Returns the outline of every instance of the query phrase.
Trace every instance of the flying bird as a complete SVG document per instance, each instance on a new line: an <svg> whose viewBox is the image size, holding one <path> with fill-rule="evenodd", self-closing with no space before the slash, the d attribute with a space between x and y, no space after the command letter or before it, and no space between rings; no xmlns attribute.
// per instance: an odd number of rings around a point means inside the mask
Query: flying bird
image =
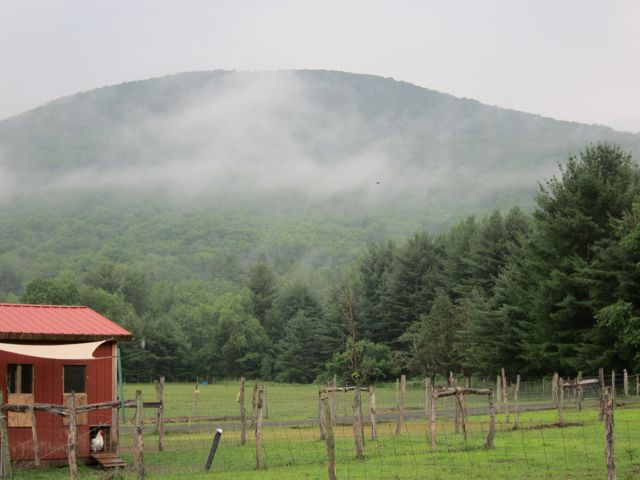
<svg viewBox="0 0 640 480"><path fill-rule="evenodd" d="M92 452L97 452L101 451L104 447L104 440L103 436L104 430L100 429L96 435L91 441L90 448Z"/></svg>
<svg viewBox="0 0 640 480"><path fill-rule="evenodd" d="M377 181L376 184L377 185L381 183L380 181Z"/></svg>

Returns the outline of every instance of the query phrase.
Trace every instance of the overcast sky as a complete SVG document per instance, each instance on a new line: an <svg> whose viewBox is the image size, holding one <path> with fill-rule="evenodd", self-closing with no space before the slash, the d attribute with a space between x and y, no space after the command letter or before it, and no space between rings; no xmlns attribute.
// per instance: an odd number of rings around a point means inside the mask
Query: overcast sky
<svg viewBox="0 0 640 480"><path fill-rule="evenodd" d="M569 0L365 1L173 0L0 0L0 119L17 114L56 98L110 84L186 71L222 69L245 70L327 69L380 75L491 104L568 120L607 125L617 129L640 132L640 0Z"/></svg>

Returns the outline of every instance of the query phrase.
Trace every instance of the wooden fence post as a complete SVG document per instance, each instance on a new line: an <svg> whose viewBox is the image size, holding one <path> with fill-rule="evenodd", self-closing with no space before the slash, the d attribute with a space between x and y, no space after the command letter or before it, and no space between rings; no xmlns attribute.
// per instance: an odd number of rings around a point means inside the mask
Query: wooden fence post
<svg viewBox="0 0 640 480"><path fill-rule="evenodd" d="M496 413L494 405L494 396L492 391L488 396L488 400L489 408L490 419L489 430L486 443L486 447L490 449L494 449L495 425L495 415Z"/></svg>
<svg viewBox="0 0 640 480"><path fill-rule="evenodd" d="M200 413L199 411L199 407L200 393L199 384L196 383L194 390L194 412L195 422L199 422Z"/></svg>
<svg viewBox="0 0 640 480"><path fill-rule="evenodd" d="M337 420L337 416L338 410L336 393L332 391L329 395L331 411L331 416L332 424L335 425ZM332 381L332 387L335 388L337 387L337 375L334 373Z"/></svg>
<svg viewBox="0 0 640 480"><path fill-rule="evenodd" d="M264 391L264 416L267 420L269 417L269 410L268 391L266 383L263 387Z"/></svg>
<svg viewBox="0 0 640 480"><path fill-rule="evenodd" d="M434 384L430 383L430 393L431 397L430 404L430 413L429 417L430 421L429 423L430 435L431 448L435 451L436 443L436 431L437 427L436 423L438 394L437 389Z"/></svg>
<svg viewBox="0 0 640 480"><path fill-rule="evenodd" d="M558 377L557 385L556 390L556 400L558 412L559 425L563 425L563 402L564 396L563 379L562 377Z"/></svg>
<svg viewBox="0 0 640 480"><path fill-rule="evenodd" d="M460 421L465 442L467 441L467 435L465 417L463 406L464 395L461 391L456 393L455 397L456 399L457 407L460 412Z"/></svg>
<svg viewBox="0 0 640 480"><path fill-rule="evenodd" d="M134 434L135 462L135 468L139 480L144 480L145 476L144 463L144 448L143 425L143 408L142 391L137 389L136 393L135 428Z"/></svg>
<svg viewBox="0 0 640 480"><path fill-rule="evenodd" d="M629 391L628 374L626 367L623 371L623 382L624 396L626 397L629 395Z"/></svg>
<svg viewBox="0 0 640 480"><path fill-rule="evenodd" d="M362 436L361 393L359 388L354 389L354 417L353 428L355 445L356 457L358 459L364 459L363 451Z"/></svg>
<svg viewBox="0 0 640 480"><path fill-rule="evenodd" d="M636 374L636 396L640 396L640 374Z"/></svg>
<svg viewBox="0 0 640 480"><path fill-rule="evenodd" d="M376 404L376 394L375 385L369 385L370 402L370 406L371 428L371 440L374 441L378 439L377 432Z"/></svg>
<svg viewBox="0 0 640 480"><path fill-rule="evenodd" d="M431 378L427 376L426 378L425 376L425 417L427 420L427 428L428 428L430 416L431 402Z"/></svg>
<svg viewBox="0 0 640 480"><path fill-rule="evenodd" d="M401 433L404 422L405 405L406 387L406 375L401 373L400 385L400 389L398 399L398 408L399 408L396 427L396 435L399 435Z"/></svg>
<svg viewBox="0 0 640 480"><path fill-rule="evenodd" d="M240 380L239 402L241 426L240 445L246 445L246 430L247 426L246 421L245 395L245 377L241 377Z"/></svg>
<svg viewBox="0 0 640 480"><path fill-rule="evenodd" d="M611 370L611 393L613 405L614 410L615 408L616 394L616 381L615 370Z"/></svg>
<svg viewBox="0 0 640 480"><path fill-rule="evenodd" d="M0 434L1 438L0 445L1 452L0 453L0 474L1 478L12 478L12 471L10 457L10 449L8 437L7 416L4 412L0 411ZM0 388L0 406L4 405L3 394Z"/></svg>
<svg viewBox="0 0 640 480"><path fill-rule="evenodd" d="M552 401L553 407L557 408L558 404L557 405L558 399L558 394L557 390L558 386L558 380L559 376L558 372L554 372L552 379L551 389L552 397Z"/></svg>
<svg viewBox="0 0 640 480"><path fill-rule="evenodd" d="M159 404L157 411L157 419L156 430L158 434L158 447L159 451L164 451L164 391L165 377L161 376L156 384L156 393Z"/></svg>
<svg viewBox="0 0 640 480"><path fill-rule="evenodd" d="M37 431L35 411L32 404L29 410L31 420L32 440L33 444L34 462L34 466L39 466L40 462L39 443Z"/></svg>
<svg viewBox="0 0 640 480"><path fill-rule="evenodd" d="M520 423L520 410L519 403L520 381L520 374L517 374L516 379L516 383L514 391L514 404L515 416L514 429L519 429Z"/></svg>
<svg viewBox="0 0 640 480"><path fill-rule="evenodd" d="M600 408L599 411L599 421L603 421L604 417L604 400L605 386L604 371L603 367L598 369L599 375L600 392L599 399Z"/></svg>
<svg viewBox="0 0 640 480"><path fill-rule="evenodd" d="M219 442L223 431L221 428L217 428L205 465L205 471L208 472L210 471L211 465L218 447Z"/></svg>
<svg viewBox="0 0 640 480"><path fill-rule="evenodd" d="M264 394L263 389L258 389L257 392L256 410L255 429L256 462L256 467L259 471L259 469L263 468L262 459L262 431L263 409L263 398Z"/></svg>
<svg viewBox="0 0 640 480"><path fill-rule="evenodd" d="M322 398L323 394L320 387L318 394L318 422L320 434L320 440L324 440L326 438L325 423L326 425L323 403ZM330 402L329 398L327 398L327 402Z"/></svg>
<svg viewBox="0 0 640 480"><path fill-rule="evenodd" d="M258 386L258 382L256 382L253 387L252 394L252 408L251 427L255 426L257 411L257 402Z"/></svg>
<svg viewBox="0 0 640 480"><path fill-rule="evenodd" d="M605 405L604 417L605 429L605 451L607 466L608 480L615 480L616 478L615 456L614 445L614 411L612 389L608 387L605 393L604 403Z"/></svg>
<svg viewBox="0 0 640 480"><path fill-rule="evenodd" d="M76 405L75 394L73 391L69 397L68 396L67 402L69 422L68 429L68 457L71 480L77 480L77 474L76 448L77 438L77 426Z"/></svg>
<svg viewBox="0 0 640 480"><path fill-rule="evenodd" d="M321 394L320 399L322 407L324 422L324 428L326 431L325 440L327 451L328 480L336 480L335 447L335 442L331 414L331 406L327 394Z"/></svg>
<svg viewBox="0 0 640 480"><path fill-rule="evenodd" d="M506 423L509 423L510 419L510 408L508 394L508 384L505 369L501 368L502 385L503 391L503 398L505 409L506 419Z"/></svg>
<svg viewBox="0 0 640 480"><path fill-rule="evenodd" d="M502 392L502 379L500 375L497 375L496 379L496 383L495 404L495 409L498 414L500 411L500 407Z"/></svg>
<svg viewBox="0 0 640 480"><path fill-rule="evenodd" d="M454 417L454 433L458 434L460 429L460 417L462 406L458 401L457 394L454 397L454 406L455 410ZM449 384L452 387L457 388L457 381L454 376L452 371L451 373L450 371Z"/></svg>
<svg viewBox="0 0 640 480"><path fill-rule="evenodd" d="M582 375L582 371L579 371L576 380L576 385L577 395L576 395L578 407L578 411L581 412L582 410L583 390L582 383L581 383L583 379Z"/></svg>

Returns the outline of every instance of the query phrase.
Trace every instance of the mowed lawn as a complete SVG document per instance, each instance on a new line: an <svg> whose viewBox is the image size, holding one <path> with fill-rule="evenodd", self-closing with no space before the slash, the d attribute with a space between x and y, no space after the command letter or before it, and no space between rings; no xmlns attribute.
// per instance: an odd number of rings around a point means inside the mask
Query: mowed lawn
<svg viewBox="0 0 640 480"><path fill-rule="evenodd" d="M438 444L435 451L430 450L424 419L407 422L399 435L395 436L395 422L380 423L378 441L369 440L370 428L366 426L365 460L356 460L354 451L353 430L349 425L335 427L337 472L339 479L439 479L576 478L607 478L604 451L604 430L594 407L581 412L566 408L564 429L556 427L557 413L552 410L522 413L522 429L513 431L513 413L508 424L503 414L499 415L494 450L484 448L488 426L488 415L471 416L467 427L469 439L454 433L451 418L440 418L438 424ZM254 432L248 429L246 446L239 446L239 430L226 426L210 473L205 473L203 467L217 423L184 422L166 433L165 452L159 452L152 425L145 427L145 463L147 478L172 479L194 478L223 479L327 479L325 442L320 441L317 425L270 425L264 428L263 443L264 470L256 470ZM632 404L616 409L616 459L619 479L640 478L640 408ZM268 384L272 406L271 417L276 420L314 418L317 413L317 386ZM237 416L237 381L201 387L200 401L201 415L222 416ZM187 416L193 400L193 385L168 385L166 389L168 416ZM17 470L13 478L54 479L69 478L68 468L41 470ZM121 437L122 455L129 464L133 464L132 441L128 432ZM395 402L395 384L378 389L379 398L386 398L391 407ZM81 466L79 478L96 479L106 478L103 472ZM141 387L147 400L155 400L152 385L130 386L125 395L130 399L131 391ZM122 472L122 478L137 478L131 469ZM419 390L415 388L416 407L421 405ZM251 402L251 389L247 387L247 407ZM345 396L345 403L350 406L350 397Z"/></svg>

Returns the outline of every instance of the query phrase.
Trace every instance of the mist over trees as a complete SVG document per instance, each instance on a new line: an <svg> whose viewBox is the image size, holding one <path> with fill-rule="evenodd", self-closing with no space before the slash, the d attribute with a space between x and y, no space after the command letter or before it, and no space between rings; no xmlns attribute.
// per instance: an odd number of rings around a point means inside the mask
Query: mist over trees
<svg viewBox="0 0 640 480"><path fill-rule="evenodd" d="M640 369L640 169L631 156L616 146L594 143L570 158L558 174L540 186L533 210L528 213L517 207L479 217L471 216L439 234L418 232L403 241L384 240L370 243L355 262L343 270L339 279L322 295L306 282L280 273L271 258L259 256L247 270L229 265L231 274L237 269L237 282L194 280L171 282L154 280L148 271L113 261L92 267L76 283L63 273L53 278L38 278L28 283L19 300L29 303L86 304L134 332L134 342L122 346L125 372L130 380L164 374L171 378L201 375L222 378L242 375L296 382L309 382L338 374L343 381L390 379L401 371L417 375L445 374L450 370L472 374L491 374L503 366L531 376L557 370L573 374L598 367ZM359 369L354 373L350 360L354 347L349 314L354 321Z"/></svg>

